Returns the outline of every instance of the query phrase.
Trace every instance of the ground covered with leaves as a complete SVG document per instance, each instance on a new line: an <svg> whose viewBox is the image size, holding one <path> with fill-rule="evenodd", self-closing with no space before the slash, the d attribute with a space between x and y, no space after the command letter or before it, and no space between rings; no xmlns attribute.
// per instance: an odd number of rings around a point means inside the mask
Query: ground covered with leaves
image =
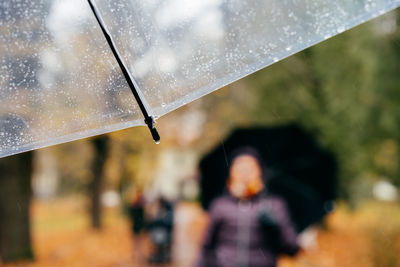
<svg viewBox="0 0 400 267"><path fill-rule="evenodd" d="M130 232L129 222L116 208L105 211L103 230L98 231L90 229L84 200L77 198L67 198L49 202L35 202L32 209L33 221L33 243L36 257L34 262L21 262L5 266L26 266L30 267L43 266L147 266L146 258L151 249L146 236L142 244L143 249L140 260L133 249L135 244ZM280 267L318 266L324 267L343 266L363 266L367 267L380 266L400 266L399 256L400 252L400 207L395 204L367 202L355 210L351 210L345 205L339 205L335 212L328 216L325 225L317 228L317 237L314 245L303 251L296 258L282 258L279 263ZM207 224L207 216L196 203L182 203L177 206L176 213L175 241L173 251L174 261L169 266L192 266L197 257L203 234Z"/></svg>

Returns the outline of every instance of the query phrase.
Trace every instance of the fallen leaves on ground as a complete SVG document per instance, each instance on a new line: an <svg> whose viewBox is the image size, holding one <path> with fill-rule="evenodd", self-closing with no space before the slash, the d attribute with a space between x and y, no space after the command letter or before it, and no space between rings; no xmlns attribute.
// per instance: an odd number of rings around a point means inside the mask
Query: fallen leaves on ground
<svg viewBox="0 0 400 267"><path fill-rule="evenodd" d="M93 266L147 266L146 259L151 249L148 238L144 237L141 259L137 259L139 254L134 251L135 241L132 237L129 221L122 215L118 209L109 209L105 211L103 228L99 232L90 228L84 200L74 197L45 202L36 200L32 208L33 224L33 241L36 258L34 262L23 262L5 265L9 267L20 266L34 267ZM355 211L350 211L345 205L341 205L331 214L326 219L324 227L317 227L317 238L314 246L301 252L294 258L283 257L279 262L279 267L335 267L358 266L362 267L385 266L399 266L400 244L399 240L400 232L400 206L393 204L372 202L368 202ZM177 205L175 217L175 230L173 252L174 261L170 264L164 266L192 266L196 259L201 243L202 237L207 225L207 216L196 203L181 203Z"/></svg>

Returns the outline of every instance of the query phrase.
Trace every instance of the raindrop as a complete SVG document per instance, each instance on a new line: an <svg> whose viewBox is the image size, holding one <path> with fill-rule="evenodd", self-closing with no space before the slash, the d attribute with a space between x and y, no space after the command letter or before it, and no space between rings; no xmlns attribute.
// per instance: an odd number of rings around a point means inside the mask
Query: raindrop
<svg viewBox="0 0 400 267"><path fill-rule="evenodd" d="M345 27L339 27L337 30L338 33L341 33L345 31Z"/></svg>

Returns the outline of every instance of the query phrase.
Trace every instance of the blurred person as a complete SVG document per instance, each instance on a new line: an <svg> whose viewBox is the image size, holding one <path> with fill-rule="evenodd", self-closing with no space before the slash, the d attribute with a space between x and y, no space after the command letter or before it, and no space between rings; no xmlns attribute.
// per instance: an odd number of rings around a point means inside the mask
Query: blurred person
<svg viewBox="0 0 400 267"><path fill-rule="evenodd" d="M149 262L157 264L167 263L171 261L171 254L172 240L174 224L174 208L172 203L165 198L160 197L157 202L157 208L154 217L149 221L148 225L150 237L154 249L152 254L149 259Z"/></svg>
<svg viewBox="0 0 400 267"><path fill-rule="evenodd" d="M133 256L135 260L141 261L141 257L143 254L143 232L145 228L145 201L142 189L141 191L139 189L133 198L129 208L129 213L130 217L133 236Z"/></svg>
<svg viewBox="0 0 400 267"><path fill-rule="evenodd" d="M200 258L197 263L197 267L231 267L235 266L246 267L271 267L276 266L277 258L279 254L295 255L299 249L296 232L290 219L285 202L278 197L266 194L266 171L263 167L258 153L251 148L241 148L233 153L230 161L229 172L229 177L227 181L227 194L218 198L211 204L210 213L210 223L207 230Z"/></svg>

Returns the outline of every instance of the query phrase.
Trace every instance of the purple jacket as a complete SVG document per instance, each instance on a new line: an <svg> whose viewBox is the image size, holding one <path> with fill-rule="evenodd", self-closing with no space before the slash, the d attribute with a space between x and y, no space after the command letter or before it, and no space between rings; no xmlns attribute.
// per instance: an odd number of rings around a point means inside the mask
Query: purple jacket
<svg viewBox="0 0 400 267"><path fill-rule="evenodd" d="M210 224L207 231L202 253L201 257L197 265L199 267L233 267L237 266L244 267L268 267L276 266L277 255L282 253L293 255L298 251L299 247L296 240L297 236L291 221L284 201L277 197L260 194L248 201L239 200L231 196L224 196L215 200L211 206L210 211Z"/></svg>

